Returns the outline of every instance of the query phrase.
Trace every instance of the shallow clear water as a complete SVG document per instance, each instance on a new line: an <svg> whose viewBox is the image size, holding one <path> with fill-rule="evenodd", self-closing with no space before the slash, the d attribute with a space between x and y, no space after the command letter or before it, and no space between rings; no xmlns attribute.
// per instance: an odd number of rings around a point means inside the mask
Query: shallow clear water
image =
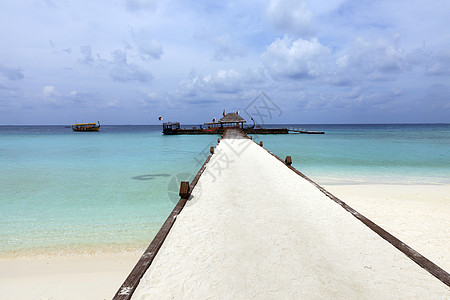
<svg viewBox="0 0 450 300"><path fill-rule="evenodd" d="M359 183L378 183L429 184L450 183L450 125L446 124L442 125L427 124L423 125L338 125L308 126L309 130L326 130L326 135L311 135L297 134L260 136L266 148L283 158L288 155L292 156L294 166L320 183L326 184Z"/></svg>
<svg viewBox="0 0 450 300"><path fill-rule="evenodd" d="M0 254L17 255L54 251L78 252L99 249L107 251L124 250L147 245L171 211L178 198L178 181L191 179L198 171L218 137L214 135L195 136L162 136L159 126L103 126L99 133L76 133L63 126L0 126ZM450 125L343 125L287 126L327 131L325 135L307 135L299 134L254 136L255 141L263 140L266 148L283 158L290 154L297 168L321 184L348 183L405 183L450 184Z"/></svg>
<svg viewBox="0 0 450 300"><path fill-rule="evenodd" d="M0 205L1 209L0 228L0 251L21 252L28 250L38 251L56 247L70 251L98 246L106 249L131 247L135 245L148 243L172 210L174 200L169 197L178 194L177 185L168 186L174 176L181 173L182 180L197 172L209 152L209 144L216 140L216 136L198 136L194 139L189 136L163 136L157 126L123 127L103 126L100 133L76 133L62 127L0 128Z"/></svg>

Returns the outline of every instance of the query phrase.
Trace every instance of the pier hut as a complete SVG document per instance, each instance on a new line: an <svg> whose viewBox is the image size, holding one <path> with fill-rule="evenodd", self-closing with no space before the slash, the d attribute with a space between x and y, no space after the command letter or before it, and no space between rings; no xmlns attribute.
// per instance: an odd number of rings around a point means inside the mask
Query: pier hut
<svg viewBox="0 0 450 300"><path fill-rule="evenodd" d="M208 126L209 129L218 128L222 128L220 129L227 128L242 128L244 127L244 123L246 123L246 120L236 113L229 113L216 122L204 123L204 125Z"/></svg>

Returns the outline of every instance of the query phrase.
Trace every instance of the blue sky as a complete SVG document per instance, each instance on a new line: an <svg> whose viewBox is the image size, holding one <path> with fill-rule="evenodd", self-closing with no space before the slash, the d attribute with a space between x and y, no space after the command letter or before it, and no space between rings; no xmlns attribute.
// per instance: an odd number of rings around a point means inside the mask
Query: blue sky
<svg viewBox="0 0 450 300"><path fill-rule="evenodd" d="M446 0L427 1L343 0L188 1L120 0L113 1L55 0L20 0L0 2L0 124L71 124L76 122L99 121L104 124L158 124L158 117L187 124L199 124L221 116L223 111L248 111L249 107L257 105L262 91L279 110L264 121L268 123L395 123L450 122L450 2Z"/></svg>

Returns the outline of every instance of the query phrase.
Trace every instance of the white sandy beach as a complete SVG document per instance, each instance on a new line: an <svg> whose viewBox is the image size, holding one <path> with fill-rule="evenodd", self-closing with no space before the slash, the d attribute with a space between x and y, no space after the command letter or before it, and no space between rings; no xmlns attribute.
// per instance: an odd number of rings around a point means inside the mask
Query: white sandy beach
<svg viewBox="0 0 450 300"><path fill-rule="evenodd" d="M98 299L111 299L140 257L144 249L140 251L110 255L104 254L81 256L60 256L56 257L34 256L23 258L0 259L0 299L16 300L27 299Z"/></svg>
<svg viewBox="0 0 450 300"><path fill-rule="evenodd" d="M327 190L376 223L448 272L450 272L450 185L401 185L360 184L356 185L323 185Z"/></svg>
<svg viewBox="0 0 450 300"><path fill-rule="evenodd" d="M364 225L306 181L294 173L258 146L247 140L236 141L231 145L232 140L222 140L194 192L193 197L179 216L164 244L133 295L133 299L177 298L190 299L216 298L309 299L313 298L368 299L393 298L414 299L444 299L450 297L450 289Z"/></svg>

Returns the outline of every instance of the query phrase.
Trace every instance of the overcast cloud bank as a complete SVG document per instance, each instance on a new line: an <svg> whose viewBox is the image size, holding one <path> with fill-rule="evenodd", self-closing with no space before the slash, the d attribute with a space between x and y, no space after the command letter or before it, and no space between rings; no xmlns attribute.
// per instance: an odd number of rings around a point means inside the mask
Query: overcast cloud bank
<svg viewBox="0 0 450 300"><path fill-rule="evenodd" d="M389 122L450 122L450 35L448 31L450 2L441 0L426 3L422 1L363 1L347 0L319 1L297 1L287 0L210 2L129 0L116 2L102 1L88 2L54 0L30 2L22 1L0 3L1 44L0 54L0 124L68 124L78 121L100 120L106 124L157 124L157 117L162 114L168 119L194 124L210 121L225 109L229 111L243 110L262 90L283 110L282 115L269 121L275 123L366 123Z"/></svg>

